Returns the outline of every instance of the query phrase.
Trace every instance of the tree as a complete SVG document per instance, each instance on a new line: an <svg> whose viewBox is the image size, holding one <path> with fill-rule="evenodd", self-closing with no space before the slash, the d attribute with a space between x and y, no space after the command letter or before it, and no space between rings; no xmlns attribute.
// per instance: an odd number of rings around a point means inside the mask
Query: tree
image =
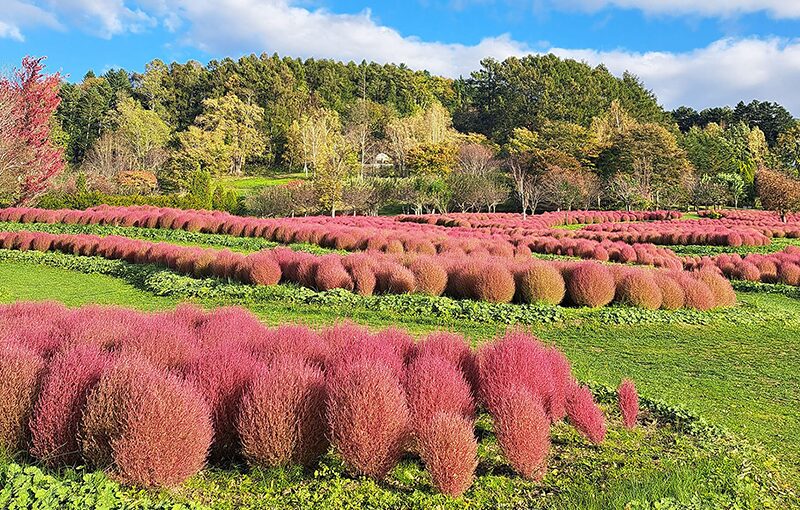
<svg viewBox="0 0 800 510"><path fill-rule="evenodd" d="M58 94L60 79L59 74L43 75L43 58L24 57L22 67L16 70L13 77L0 79L0 100L5 118L1 121L6 124L0 132L0 170L6 176L12 176L15 181L12 202L17 205L26 205L42 194L65 166L63 150L52 145L50 138L52 118L60 102Z"/></svg>
<svg viewBox="0 0 800 510"><path fill-rule="evenodd" d="M684 150L678 146L675 136L662 126L650 123L634 125L614 138L611 145L601 155L598 166L609 180L619 173L627 174L636 180L640 189L646 194L652 194L654 206L660 207L660 195L664 189L680 178L682 174L693 171Z"/></svg>
<svg viewBox="0 0 800 510"><path fill-rule="evenodd" d="M700 115L694 108L682 106L670 112L679 129L683 133L688 132L691 128L700 125Z"/></svg>
<svg viewBox="0 0 800 510"><path fill-rule="evenodd" d="M315 171L329 161L340 127L339 117L334 111L326 109L315 109L307 114L303 114L300 118L292 123L289 131L287 156L296 166L302 164L304 172L307 176L309 167Z"/></svg>
<svg viewBox="0 0 800 510"><path fill-rule="evenodd" d="M733 122L742 122L751 129L757 127L764 133L766 140L771 147L775 145L780 134L794 125L795 120L789 111L778 103L770 102L766 101L762 102L755 100L747 104L743 102L739 102L733 111L732 118Z"/></svg>
<svg viewBox="0 0 800 510"><path fill-rule="evenodd" d="M452 144L446 142L437 144L431 143L424 143L417 145L408 151L407 159L407 165L414 173L414 175L423 175L437 177L442 177L450 173L457 164L457 148Z"/></svg>
<svg viewBox="0 0 800 510"><path fill-rule="evenodd" d="M244 102L236 94L229 93L222 97L203 101L203 113L196 121L197 125L208 131L220 133L224 142L230 149L230 173L234 175L241 175L247 158L262 153L266 150L266 140L259 127L263 120L264 110L260 106Z"/></svg>
<svg viewBox="0 0 800 510"><path fill-rule="evenodd" d="M775 211L780 215L782 221L786 222L786 213L800 210L800 181L799 181L777 171L760 168L756 174L756 189L763 208Z"/></svg>
<svg viewBox="0 0 800 510"><path fill-rule="evenodd" d="M320 203L324 209L330 212L331 216L335 217L337 211L342 205L343 190L345 181L355 169L358 163L357 154L342 135L333 136L333 142L325 160L315 169L314 184Z"/></svg>
<svg viewBox="0 0 800 510"><path fill-rule="evenodd" d="M117 106L117 118L118 130L121 136L127 143L133 156L136 169L154 171L166 160L164 149L171 136L171 130L155 111L145 109L132 98L128 97L119 102Z"/></svg>
<svg viewBox="0 0 800 510"><path fill-rule="evenodd" d="M597 142L591 130L572 122L548 120L543 122L537 133L536 146L540 149L555 149L571 156L585 165L591 164L598 155L599 149ZM619 103L613 102L612 107Z"/></svg>
<svg viewBox="0 0 800 510"><path fill-rule="evenodd" d="M198 170L207 171L213 175L220 175L230 168L229 166L232 159L232 148L225 140L224 133L220 130L207 131L195 126L190 126L187 130L178 134L179 150L173 159L191 172Z"/></svg>
<svg viewBox="0 0 800 510"><path fill-rule="evenodd" d="M789 128L779 135L776 149L777 157L781 165L786 168L792 170L796 175L800 170L800 122L796 122L793 126Z"/></svg>
<svg viewBox="0 0 800 510"><path fill-rule="evenodd" d="M381 106L373 101L367 99L359 98L350 110L346 127L346 133L353 146L357 147L360 163L360 178L364 177L363 173L367 163L367 154L374 144L377 132L380 130L384 121L385 112Z"/></svg>

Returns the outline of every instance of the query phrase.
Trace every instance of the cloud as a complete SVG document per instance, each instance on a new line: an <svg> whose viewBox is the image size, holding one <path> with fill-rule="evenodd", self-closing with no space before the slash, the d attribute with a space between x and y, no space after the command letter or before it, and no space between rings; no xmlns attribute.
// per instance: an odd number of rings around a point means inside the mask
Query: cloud
<svg viewBox="0 0 800 510"><path fill-rule="evenodd" d="M22 28L39 24L59 28L62 19L71 26L92 26L97 34L109 37L120 32L144 30L161 18L164 27L176 31L176 40L216 56L268 52L291 56L401 63L413 68L452 77L466 75L479 68L480 59L491 56L497 59L550 51L560 56L582 60L594 65L602 63L617 75L627 70L639 76L668 109L684 104L698 108L756 99L779 101L796 114L800 114L800 98L794 90L800 81L800 41L775 38L723 39L706 47L684 52L634 52L625 50L599 51L593 49L553 48L516 41L508 35L489 37L473 45L428 41L403 34L376 21L369 9L352 15L302 7L290 0L140 0L135 4L117 0L51 0L50 9L13 0L8 0L12 9L0 12L0 36L22 39ZM562 0L561 4L596 9L610 3L642 6L664 3L656 0ZM769 1L727 0L725 4L766 8ZM722 0L705 0L712 5L722 5ZM684 5L684 0L674 0L676 6ZM775 9L784 3L774 1Z"/></svg>
<svg viewBox="0 0 800 510"><path fill-rule="evenodd" d="M637 53L621 50L604 52L588 49L581 50L558 48L550 49L555 55L585 61L594 65L602 63L617 75L628 69L641 78L643 82L655 92L662 104L671 109L684 104L700 108L716 105L734 104L741 100L757 99L778 101L796 114L800 113L800 98L796 93L796 85L800 80L800 40L787 40L776 38L764 39L750 38L746 39L726 39L717 41L706 47L682 53L658 52Z"/></svg>
<svg viewBox="0 0 800 510"><path fill-rule="evenodd" d="M619 8L639 10L647 14L675 16L690 15L698 15L708 17L725 17L764 12L776 18L800 18L800 2L793 0L544 0L550 7L556 9L577 9L592 12L607 8Z"/></svg>
<svg viewBox="0 0 800 510"><path fill-rule="evenodd" d="M63 27L52 13L27 2L16 0L4 0L4 4L0 10L0 38L8 38L20 41L24 41L23 29L31 27L44 26L53 29L63 29Z"/></svg>

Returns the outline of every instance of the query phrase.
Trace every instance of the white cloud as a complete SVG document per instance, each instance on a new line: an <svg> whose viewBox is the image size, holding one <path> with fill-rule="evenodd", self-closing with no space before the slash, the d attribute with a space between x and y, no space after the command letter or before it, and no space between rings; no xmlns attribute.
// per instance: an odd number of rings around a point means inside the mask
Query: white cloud
<svg viewBox="0 0 800 510"><path fill-rule="evenodd" d="M723 16L727 17L760 12L764 12L776 18L800 18L800 3L796 0L543 0L550 7L556 9L577 9L591 12L611 7L641 10L648 14L675 16L688 15L697 15L709 17Z"/></svg>
<svg viewBox="0 0 800 510"><path fill-rule="evenodd" d="M715 105L734 104L741 100L757 99L778 101L796 114L800 114L800 97L796 92L800 77L800 40L764 39L728 39L717 41L706 47L683 53L657 52L638 53L621 50L604 52L588 49L582 50L554 48L550 51L560 56L583 60L595 65L602 63L616 74L629 70L640 77L647 86L653 89L659 99L666 107L671 108L681 105L689 105L699 108Z"/></svg>
<svg viewBox="0 0 800 510"><path fill-rule="evenodd" d="M24 41L23 29L31 27L42 26L48 27L54 29L61 29L63 28L52 13L28 2L21 0L4 0L2 8L0 11L0 38L8 38L20 41Z"/></svg>
<svg viewBox="0 0 800 510"><path fill-rule="evenodd" d="M724 39L703 48L681 53L661 52L602 51L582 49L532 47L505 35L487 38L474 45L428 41L403 35L396 30L378 23L369 10L354 14L343 14L299 7L291 0L140 0L135 4L127 4L122 0L50 0L52 11L13 0L8 0L17 10L0 11L0 36L22 39L20 28L37 24L58 27L61 18L81 27L94 27L95 33L107 36L127 31L137 31L152 25L158 17L169 30L179 29L176 36L184 43L212 54L234 56L248 53L275 52L283 55L344 60L404 63L414 68L453 77L465 75L478 68L481 59L490 56L498 59L549 50L560 56L584 60L594 65L603 63L616 75L628 70L639 76L667 108L685 104L699 108L753 99L776 100L800 115L800 97L794 92L800 80L800 40L764 39ZM665 3L655 0L563 0L560 4L595 8L611 2L647 5ZM768 1L730 0L731 4L767 7ZM723 0L705 0L714 5L721 5ZM676 0L673 4L689 5L683 0ZM12 11L15 17L5 16Z"/></svg>

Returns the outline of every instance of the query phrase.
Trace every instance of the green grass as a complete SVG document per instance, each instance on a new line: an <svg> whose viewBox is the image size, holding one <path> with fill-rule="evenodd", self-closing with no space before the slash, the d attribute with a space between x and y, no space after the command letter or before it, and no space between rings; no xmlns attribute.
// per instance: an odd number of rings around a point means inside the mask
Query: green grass
<svg viewBox="0 0 800 510"><path fill-rule="evenodd" d="M297 173L282 173L266 176L251 176L239 177L227 176L218 178L217 182L222 185L237 192L239 196L245 197L255 192L260 188L283 185L295 180L301 180L307 178L303 172Z"/></svg>
<svg viewBox="0 0 800 510"><path fill-rule="evenodd" d="M612 325L579 316L568 322L533 326L533 331L543 339L555 342L571 358L576 374L581 378L615 386L623 376L633 377L643 394L685 406L690 410L743 436L763 443L785 463L791 479L800 481L800 405L800 339L800 301L779 295L752 293L738 293L742 304L736 313L743 318L734 325L720 318L704 325L660 324ZM123 305L146 309L174 306L176 300L153 296L120 279L99 275L90 275L28 263L0 263L0 300L6 302L24 299L56 299L72 306L93 302ZM491 337L506 328L501 324L479 324L467 321L437 321L430 318L354 309L344 313L355 321L378 328L397 324L419 334L442 328L460 331L477 340ZM323 325L343 318L342 310L319 305L309 306L277 302L250 304L251 309L265 321L272 324L289 321ZM200 303L209 306L224 304L218 301L206 300Z"/></svg>

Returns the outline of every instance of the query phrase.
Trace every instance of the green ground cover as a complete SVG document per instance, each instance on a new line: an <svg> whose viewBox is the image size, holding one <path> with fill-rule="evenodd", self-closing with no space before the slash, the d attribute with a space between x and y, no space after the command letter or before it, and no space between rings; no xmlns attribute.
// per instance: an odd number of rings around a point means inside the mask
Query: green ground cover
<svg viewBox="0 0 800 510"><path fill-rule="evenodd" d="M626 309L598 311L566 311L555 321L532 326L533 331L542 338L556 343L571 359L578 378L615 386L621 377L630 376L636 380L642 394L680 405L742 436L761 443L780 460L788 479L795 485L800 478L800 399L800 373L796 370L800 363L800 301L779 294L739 292L740 306L732 312L713 312L705 322L648 323L647 319L626 321ZM48 267L36 263L0 261L0 301L9 302L21 299L56 299L72 306L93 302L149 309L171 307L180 299L175 295L157 296L145 290L134 280ZM264 302L240 300L267 323L302 322L318 325L328 324L344 317L378 328L396 324L419 334L436 329L456 330L476 339L489 338L508 327L501 316L496 322L480 323L474 321L345 306L332 306L323 302L310 305L277 301ZM196 297L192 300L210 308L238 300L212 294L207 297ZM731 321L733 312L740 320Z"/></svg>
<svg viewBox="0 0 800 510"><path fill-rule="evenodd" d="M255 192L260 188L283 185L292 181L306 179L305 173L300 172L298 173L277 173L272 175L262 176L249 176L239 177L227 176L216 179L218 183L237 192L238 196L245 197Z"/></svg>

